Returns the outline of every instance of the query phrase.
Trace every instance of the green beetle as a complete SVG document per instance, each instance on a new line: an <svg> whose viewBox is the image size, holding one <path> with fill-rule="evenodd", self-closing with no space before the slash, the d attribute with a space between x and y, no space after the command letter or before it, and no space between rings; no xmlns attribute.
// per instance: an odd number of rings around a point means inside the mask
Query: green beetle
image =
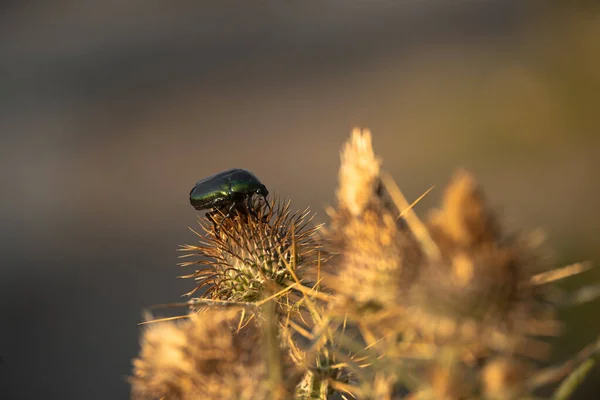
<svg viewBox="0 0 600 400"><path fill-rule="evenodd" d="M251 206L252 196L257 195L262 196L265 200L269 193L265 185L251 172L243 169L230 169L208 177L197 182L190 192L190 203L197 210L213 209L226 213L225 218L228 218L233 210L242 206L245 201L248 212L255 214Z"/></svg>

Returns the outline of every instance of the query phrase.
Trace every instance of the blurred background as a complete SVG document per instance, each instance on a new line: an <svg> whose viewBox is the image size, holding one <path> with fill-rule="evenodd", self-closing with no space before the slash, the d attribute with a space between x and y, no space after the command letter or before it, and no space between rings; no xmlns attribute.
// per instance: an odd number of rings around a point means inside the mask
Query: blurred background
<svg viewBox="0 0 600 400"><path fill-rule="evenodd" d="M188 192L197 180L235 166L255 172L271 191L292 199L294 208L311 207L324 222L324 207L334 202L340 146L355 125L371 128L375 150L411 201L435 183L436 188L416 209L422 215L439 200L446 182L458 166L473 169L508 228L545 228L558 265L589 259L600 265L600 160L600 7L597 2L497 0L433 1L368 0L171 2L66 0L50 2L0 2L0 399L124 399L130 393L126 378L138 349L139 323L144 306L175 301L194 284L178 279L176 246L196 240L187 228L196 224L196 213L188 203ZM599 301L564 313L570 329L558 344L554 360L561 360L589 343L600 331ZM577 393L578 398L599 398L598 379L590 378ZM569 287L600 280L598 269L566 283Z"/></svg>

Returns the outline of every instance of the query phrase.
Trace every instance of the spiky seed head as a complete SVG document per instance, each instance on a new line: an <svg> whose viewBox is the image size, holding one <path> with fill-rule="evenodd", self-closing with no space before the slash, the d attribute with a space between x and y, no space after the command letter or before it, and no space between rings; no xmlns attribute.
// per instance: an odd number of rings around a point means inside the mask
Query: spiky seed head
<svg viewBox="0 0 600 400"><path fill-rule="evenodd" d="M180 264L199 268L194 273L184 277L197 279L198 283L190 295L203 286L208 286L204 297L236 303L262 303L263 300L273 303L275 315L280 325L277 335L278 343L292 362L299 365L300 372L293 375L300 379L306 366L304 352L298 341L307 341L289 325L310 331L314 322L313 315L307 309L307 302L303 301L305 293L297 289L301 287L310 292L318 280L320 266L328 257L321 244L320 226L310 226L314 215L307 211L291 213L289 201L283 202L276 199L268 206L264 203L252 204L253 214L243 209L226 218L222 215L213 215L213 222L202 218L200 222L204 235L198 234L200 244L183 246L186 256L201 257L197 260ZM288 377L286 383L293 381Z"/></svg>
<svg viewBox="0 0 600 400"><path fill-rule="evenodd" d="M360 339L348 348L380 352L382 361L370 364L375 372L386 375L413 365L412 376L421 386L417 391L438 398L459 398L484 391L488 394L497 389L496 396L520 393L522 386L515 374L532 375L522 368L521 356L539 359L547 356L550 347L545 338L559 334L562 327L541 284L555 278L553 274L537 274L547 266L547 261L533 238L505 234L472 175L465 171L459 171L446 189L441 210L435 210L423 225L413 213L406 220L406 226L397 222L398 211L391 206L382 190L382 182L397 206L404 210L408 203L389 188L388 176L380 175L380 161L373 155L369 132L356 131L343 149L337 207L329 211L332 220L326 232L337 255L328 263L327 286L337 295L330 311L332 316L344 314L344 332L347 322L354 325ZM366 370L361 379L370 379ZM486 366L483 370L477 368L478 363ZM414 363L415 356L423 361ZM364 310L377 310L373 314Z"/></svg>
<svg viewBox="0 0 600 400"><path fill-rule="evenodd" d="M319 226L309 226L314 216L308 211L292 213L290 209L290 202L273 201L268 208L264 203L252 205L256 215L245 212L236 212L230 217L216 221L220 225L218 229L207 219L199 219L204 235L198 234L199 244L182 246L181 250L188 254L181 257L199 257L199 260L181 263L185 268L190 266L198 268L195 272L183 277L196 279L198 283L196 287L189 295L204 286L208 287L204 295L214 299L245 302L255 302L263 299L280 290L294 280L292 272L300 279L310 280L323 253L317 233Z"/></svg>
<svg viewBox="0 0 600 400"><path fill-rule="evenodd" d="M410 290L407 305L407 317L421 330L442 339L451 340L461 337L464 343L513 352L527 351L529 356L544 357L547 347L544 343L526 338L538 325L546 325L549 334L555 332L557 324L552 308L539 301L535 287L531 283L530 249L516 236L503 236L495 216L488 207L473 177L465 171L460 171L451 182L444 195L443 208L433 213L428 222L429 231L440 252L439 259L427 259L421 267L419 276Z"/></svg>
<svg viewBox="0 0 600 400"><path fill-rule="evenodd" d="M261 332L255 319L240 321L240 312L234 310L209 311L191 314L188 320L178 323L164 322L148 326L142 337L142 346L139 358L134 361L134 375L130 380L132 384L132 398L140 400L162 398L186 400L213 399L247 400L272 398L273 388L269 384L269 369L265 356ZM238 326L244 327L238 331Z"/></svg>
<svg viewBox="0 0 600 400"><path fill-rule="evenodd" d="M412 273L410 266L415 264L420 255L411 234L401 227L398 217L398 213L383 194L381 186L380 169L381 162L374 154L369 131L355 129L341 152L341 163L339 175L339 187L337 192L338 208L330 211L331 221L327 231L334 253L340 254L328 264L329 276L325 283L344 300L363 305L374 305L378 307L385 304L394 304L402 292L402 288L410 282Z"/></svg>

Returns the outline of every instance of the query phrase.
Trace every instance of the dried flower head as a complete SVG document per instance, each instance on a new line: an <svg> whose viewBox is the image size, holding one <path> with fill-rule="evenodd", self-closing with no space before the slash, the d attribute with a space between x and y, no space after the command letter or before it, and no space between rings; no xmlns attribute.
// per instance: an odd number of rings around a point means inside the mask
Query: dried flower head
<svg viewBox="0 0 600 400"><path fill-rule="evenodd" d="M539 241L518 235L505 234L472 175L465 171L458 171L445 192L441 209L433 211L425 224L417 217L389 175L380 170L380 162L373 153L369 132L355 131L342 151L338 195L338 208L330 210L331 220L327 233L337 256L329 262L326 284L336 296L328 317L344 316L341 336L332 340L331 346L335 352L337 341L355 338L339 348L337 355L346 351L348 361L354 370L364 395L373 397L377 393L397 393L412 386L414 395L435 398L459 399L484 394L489 398L512 399L532 389L528 380L537 374L528 358L546 359L550 348L547 338L561 333L561 325L556 316L555 307L541 284L556 279L553 273L538 274L540 270L548 270L545 255L538 247ZM557 272L562 278L583 270L563 268Z"/></svg>
<svg viewBox="0 0 600 400"><path fill-rule="evenodd" d="M140 357L134 361L134 376L130 379L132 384L132 398L141 400L162 398L184 400L215 399L231 400L244 399L272 399L276 389L269 382L269 365L265 357L264 341L256 320L240 321L240 312L233 310L226 311L222 310L191 314L188 320L178 323L165 322L149 326L142 338L142 346Z"/></svg>
<svg viewBox="0 0 600 400"><path fill-rule="evenodd" d="M447 188L442 209L432 213L428 225L430 234L439 251L439 257L426 259L420 269L419 277L411 288L407 304L407 316L422 332L435 335L438 339L455 340L460 338L471 345L464 347L472 352L477 345L485 348L519 353L534 357L545 357L547 348L545 343L529 338L530 335L555 335L560 328L551 307L541 301L540 294L531 280L534 260L532 249L527 247L527 243L516 236L506 236L501 233L496 217L489 209L473 177L462 170L455 177Z"/></svg>
<svg viewBox="0 0 600 400"><path fill-rule="evenodd" d="M338 205L337 210L330 210L331 223L327 231L335 253L340 254L328 265L328 270L331 275L326 284L343 299L362 305L376 305L395 304L403 289L410 281L414 272L410 267L415 264L420 255L411 234L401 224L397 211L383 194L380 172L380 161L374 154L369 131L354 130L351 137L342 150L339 176Z"/></svg>
<svg viewBox="0 0 600 400"><path fill-rule="evenodd" d="M263 203L253 206L256 214L236 211L232 216L225 218L219 215L215 218L218 229L207 219L200 219L199 222L205 235L197 234L200 239L198 245L183 245L180 250L188 253L181 257L197 256L202 259L179 264L185 267L191 266L200 267L193 273L183 278L193 278L199 283L188 295L192 294L203 286L209 286L203 296L221 300L248 302L259 301L273 294L294 280L293 273L301 279L310 280L319 261L321 252L321 246L316 235L319 227L308 226L313 217L308 210L300 213L290 213L290 202L274 202L269 206Z"/></svg>

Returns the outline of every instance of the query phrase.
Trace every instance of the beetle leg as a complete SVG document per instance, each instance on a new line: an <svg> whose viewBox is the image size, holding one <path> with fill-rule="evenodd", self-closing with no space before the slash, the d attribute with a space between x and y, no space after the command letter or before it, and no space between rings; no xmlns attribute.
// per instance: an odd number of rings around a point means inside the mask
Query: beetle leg
<svg viewBox="0 0 600 400"><path fill-rule="evenodd" d="M227 211L227 214L224 214L224 212L222 208L218 209L209 213L207 213L207 215L213 224L215 232L216 233L218 233L223 222L231 216L231 213L236 204L237 203L233 202ZM212 215L217 213L221 214L222 217L218 224L216 222Z"/></svg>
<svg viewBox="0 0 600 400"><path fill-rule="evenodd" d="M227 214L226 214L224 219L229 218L231 215L232 211L236 205L236 204L234 201L229 208Z"/></svg>
<svg viewBox="0 0 600 400"><path fill-rule="evenodd" d="M272 213L272 208L268 201L267 196L263 196L263 199L268 209L268 212L264 214L262 219L264 223L267 223L269 219L269 217Z"/></svg>
<svg viewBox="0 0 600 400"><path fill-rule="evenodd" d="M218 229L220 227L226 219L230 218L231 214L233 210L236 205L236 204L234 201L229 208L226 215L223 217L224 218L220 221Z"/></svg>
<svg viewBox="0 0 600 400"><path fill-rule="evenodd" d="M221 226L225 220L231 216L231 209L232 211L234 206L235 208L235 203L231 203L231 206L229 206L229 210L227 210L227 214L225 214L217 226L215 226L215 232L218 233L221 228Z"/></svg>

